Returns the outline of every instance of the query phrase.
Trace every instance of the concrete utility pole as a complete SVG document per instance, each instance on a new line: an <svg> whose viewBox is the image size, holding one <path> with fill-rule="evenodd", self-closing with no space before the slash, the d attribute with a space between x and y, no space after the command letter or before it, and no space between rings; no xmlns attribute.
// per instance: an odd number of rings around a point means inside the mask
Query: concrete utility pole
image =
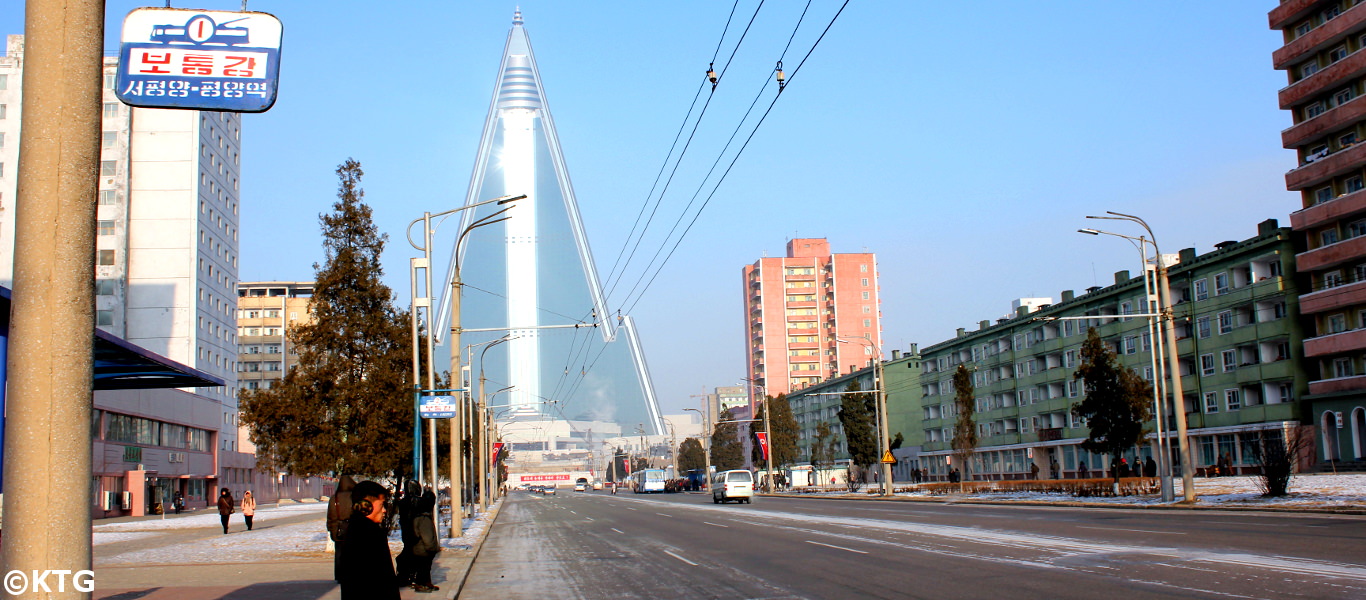
<svg viewBox="0 0 1366 600"><path fill-rule="evenodd" d="M92 384L93 375L95 218L100 153L102 61L105 9L103 0L27 0L26 10L21 142L16 209L14 279L8 377L8 393L4 471L9 492L4 498L3 571L39 572L59 568L72 573L91 570L92 545L90 507ZM51 598L90 598L90 593L77 591L67 579L66 591L45 596Z"/></svg>

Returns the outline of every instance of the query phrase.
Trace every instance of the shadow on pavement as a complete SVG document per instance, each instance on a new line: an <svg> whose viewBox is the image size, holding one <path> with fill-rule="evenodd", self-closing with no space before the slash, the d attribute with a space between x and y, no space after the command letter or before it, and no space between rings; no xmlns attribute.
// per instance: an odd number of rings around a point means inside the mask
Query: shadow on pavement
<svg viewBox="0 0 1366 600"><path fill-rule="evenodd" d="M136 600L145 598L161 589L162 588L150 588L152 589L125 592L103 598L102 600Z"/></svg>
<svg viewBox="0 0 1366 600"><path fill-rule="evenodd" d="M333 581L305 581L258 583L231 592L219 598L221 600L305 600L321 598L336 588L337 584Z"/></svg>

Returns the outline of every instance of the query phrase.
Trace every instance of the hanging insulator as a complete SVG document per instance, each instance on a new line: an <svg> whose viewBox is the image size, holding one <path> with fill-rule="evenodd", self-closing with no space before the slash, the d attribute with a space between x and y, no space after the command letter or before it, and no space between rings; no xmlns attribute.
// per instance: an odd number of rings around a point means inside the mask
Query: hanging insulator
<svg viewBox="0 0 1366 600"><path fill-rule="evenodd" d="M712 86L713 91L716 87L718 82L718 77L714 69L714 63L711 63L707 72L707 76Z"/></svg>
<svg viewBox="0 0 1366 600"><path fill-rule="evenodd" d="M775 70L775 75L779 88L780 93L784 89L786 82L786 77L782 67L782 62L778 60Z"/></svg>

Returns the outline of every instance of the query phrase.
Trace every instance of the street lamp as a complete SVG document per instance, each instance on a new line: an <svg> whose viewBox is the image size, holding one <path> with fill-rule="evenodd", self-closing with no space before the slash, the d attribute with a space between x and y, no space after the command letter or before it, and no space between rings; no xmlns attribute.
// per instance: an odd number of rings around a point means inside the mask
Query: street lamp
<svg viewBox="0 0 1366 600"><path fill-rule="evenodd" d="M1195 493L1193 479L1194 472L1187 435L1187 425L1185 411L1185 404L1181 380L1180 364L1175 332L1175 316L1171 297L1167 266L1160 251L1151 227L1142 219L1136 216L1107 211L1110 216L1086 216L1093 219L1124 220L1139 224L1147 231L1155 249L1159 299L1159 311L1165 321L1164 332L1167 344L1166 348L1174 413L1176 418L1179 451L1182 464L1183 497L1185 502L1195 502Z"/></svg>
<svg viewBox="0 0 1366 600"><path fill-rule="evenodd" d="M760 389L763 397L764 425L765 440L761 447L764 453L766 464L765 488L768 493L772 493L774 475L772 459L772 452L774 439L770 424L770 416L771 408L768 404L770 398L766 392L766 388L760 384L755 384L753 380L748 378L743 378L751 386L750 397L754 397L754 388Z"/></svg>
<svg viewBox="0 0 1366 600"><path fill-rule="evenodd" d="M487 463L490 451L486 419L486 412L484 388L486 379L484 374L483 361L487 351L493 347L516 337L512 334L507 334L499 338L466 346L467 352L467 360L472 362L472 349L477 346L485 346L481 352L478 397L475 413L477 425L472 425L470 435L475 431L479 432L478 452L471 451L471 461L477 463L472 471L476 471L480 483L477 489L479 503L486 510L489 504L487 486Z"/></svg>
<svg viewBox="0 0 1366 600"><path fill-rule="evenodd" d="M435 374L433 340L435 334L431 314L432 303L431 276L431 239L434 232L431 222L433 217L440 217L479 206L494 204L502 205L527 197L523 195L504 196L459 207L438 213L424 212L423 217L412 221L406 231L409 243L424 254L421 259L410 259L410 273L412 280L412 320L414 391L415 412L419 410L422 390L418 381L420 375L417 324L418 309L426 307L429 325L427 340L427 390L435 389ZM451 537L459 537L462 529L460 500L461 488L459 463L457 459L458 445L458 427L452 422L450 433ZM460 326L459 307L460 277L457 251L452 279L451 360L450 375L454 378L460 376ZM510 210L512 205L472 222L460 233L456 242L457 249L466 234L476 228L505 220L510 217L496 218ZM420 479L421 468L420 431L420 415L414 415L414 471ZM432 486L437 484L435 426L429 423L432 455ZM411 230L419 220L423 223L423 243L419 247L412 239ZM417 269L424 270L424 296L417 297Z"/></svg>
<svg viewBox="0 0 1366 600"><path fill-rule="evenodd" d="M711 463L710 459L711 447L711 430L712 426L709 416L709 412L704 414L702 410L694 408L684 408L683 410L688 411L697 412L703 420L703 435L705 443L704 460L705 467L704 478L707 490L711 491Z"/></svg>
<svg viewBox="0 0 1366 600"><path fill-rule="evenodd" d="M1088 235L1108 235L1125 239L1133 243L1140 253L1140 258L1144 266L1145 306L1143 314L1134 316L1146 316L1148 321L1149 337L1154 345L1150 357L1155 376L1153 395L1155 418L1157 426L1158 459L1162 501L1170 503L1173 499L1173 494L1170 465L1170 446L1165 433L1165 412L1164 392L1162 386L1165 382L1165 371L1162 360L1164 345L1159 319L1162 313L1155 311L1157 294L1155 288L1155 278L1150 275L1146 250L1149 241L1143 236L1136 237L1090 228L1077 230Z"/></svg>
<svg viewBox="0 0 1366 600"><path fill-rule="evenodd" d="M483 479L484 484L494 499L499 496L500 486L493 485L498 479L496 468L491 471L492 446L495 429L494 417L490 413L490 406L481 400L482 431L481 436L484 441L481 445L482 458L481 459ZM516 386L507 386L488 395L489 402L497 394L514 389ZM481 358L481 399L483 395L482 389L483 383L482 356ZM486 511L492 499L486 496L484 504Z"/></svg>
<svg viewBox="0 0 1366 600"><path fill-rule="evenodd" d="M886 397L886 388L880 348L867 334L862 336L837 336L836 341L840 343L849 343L859 339L865 340L874 351L874 372L876 396L876 417L878 422L879 450L879 455L878 459L881 466L881 496L892 496L891 476L891 464L882 459L890 453L889 428L887 416Z"/></svg>

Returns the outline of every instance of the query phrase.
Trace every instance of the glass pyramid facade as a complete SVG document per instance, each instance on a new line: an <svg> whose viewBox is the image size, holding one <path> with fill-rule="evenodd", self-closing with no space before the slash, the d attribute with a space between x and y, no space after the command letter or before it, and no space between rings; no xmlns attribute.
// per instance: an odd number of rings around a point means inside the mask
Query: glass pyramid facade
<svg viewBox="0 0 1366 600"><path fill-rule="evenodd" d="M477 383L481 366L487 380L486 393L512 386L487 402L502 419L615 422L625 434L635 434L639 426L647 435L663 433L661 418L642 351L631 318L611 314L605 300L527 34L518 11L508 37L465 204L524 193L527 198L512 203L504 221L472 229L455 249L465 287L461 306L462 344L478 344L509 336L505 342L474 347L470 368L472 380ZM509 205L491 204L463 211L463 229ZM443 303L440 321L446 321L449 301Z"/></svg>

